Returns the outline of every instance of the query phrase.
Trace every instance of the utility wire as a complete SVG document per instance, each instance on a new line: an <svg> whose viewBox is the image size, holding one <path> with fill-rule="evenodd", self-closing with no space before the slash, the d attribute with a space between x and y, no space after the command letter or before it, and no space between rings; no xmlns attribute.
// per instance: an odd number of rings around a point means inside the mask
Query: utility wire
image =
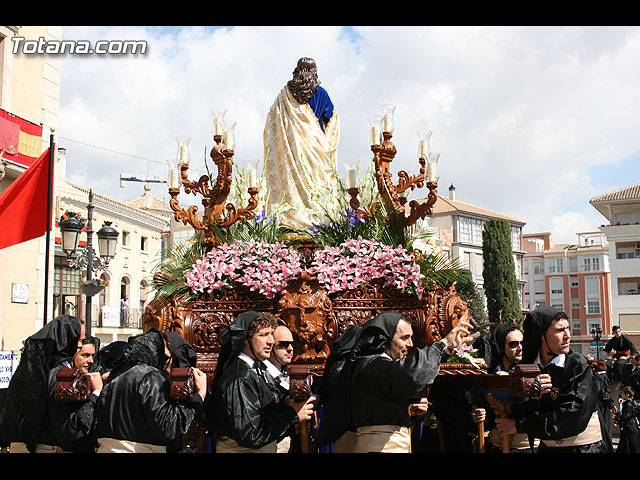
<svg viewBox="0 0 640 480"><path fill-rule="evenodd" d="M143 157L117 151L103 147L98 146L79 141L71 139L66 137L58 136L58 138L80 144L88 147L100 149L106 151L117 154L131 157L163 165L167 162L150 159ZM200 168L196 167L190 166L190 170L191 169L203 172L204 170Z"/></svg>

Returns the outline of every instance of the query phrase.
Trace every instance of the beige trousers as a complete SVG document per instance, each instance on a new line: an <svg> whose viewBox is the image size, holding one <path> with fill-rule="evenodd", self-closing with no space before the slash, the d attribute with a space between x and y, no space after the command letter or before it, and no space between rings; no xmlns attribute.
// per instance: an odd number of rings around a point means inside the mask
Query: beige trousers
<svg viewBox="0 0 640 480"><path fill-rule="evenodd" d="M378 425L374 426L358 427L356 435L356 443L354 453L367 453L371 452L392 453L411 453L411 436L409 428L392 425Z"/></svg>
<svg viewBox="0 0 640 480"><path fill-rule="evenodd" d="M277 453L277 445L275 441L268 444L260 448L249 448L240 446L236 441L229 437L218 437L216 444L216 453Z"/></svg>
<svg viewBox="0 0 640 480"><path fill-rule="evenodd" d="M98 448L96 453L166 453L167 451L165 446L160 446L137 442L107 438L98 438Z"/></svg>

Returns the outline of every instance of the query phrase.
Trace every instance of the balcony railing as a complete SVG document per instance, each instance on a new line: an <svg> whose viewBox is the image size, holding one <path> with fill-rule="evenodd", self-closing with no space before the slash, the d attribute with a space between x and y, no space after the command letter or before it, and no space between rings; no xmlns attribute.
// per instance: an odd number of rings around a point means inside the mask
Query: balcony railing
<svg viewBox="0 0 640 480"><path fill-rule="evenodd" d="M139 309L133 308L122 310L120 310L120 319L119 324L116 328L142 329L142 313ZM102 328L103 326L103 319L102 310L98 305L94 305L92 315L92 326ZM111 323L104 328L112 328L115 326Z"/></svg>

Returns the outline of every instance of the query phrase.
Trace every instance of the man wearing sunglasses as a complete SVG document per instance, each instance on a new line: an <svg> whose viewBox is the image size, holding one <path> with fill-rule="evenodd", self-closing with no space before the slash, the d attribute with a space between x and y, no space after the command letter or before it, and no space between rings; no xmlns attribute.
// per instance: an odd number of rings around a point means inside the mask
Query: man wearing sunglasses
<svg viewBox="0 0 640 480"><path fill-rule="evenodd" d="M293 336L290 330L285 325L278 325L274 332L274 341L269 360L264 362L268 366L268 371L274 378L277 384L281 386L288 392L287 368L292 362L294 350L294 345Z"/></svg>
<svg viewBox="0 0 640 480"><path fill-rule="evenodd" d="M502 324L495 327L487 336L487 350L484 356L488 366L488 374L508 375L523 358L523 332L516 324ZM491 410L487 413L486 408L474 408L471 413L471 418L474 423L479 424L486 421L488 425L494 426L490 429L486 448L487 453L502 451L502 438L495 425L495 416ZM509 452L516 453L534 452L538 442L531 446L525 432L510 436Z"/></svg>
<svg viewBox="0 0 640 480"><path fill-rule="evenodd" d="M288 396L289 390L288 366L291 364L293 358L294 346L293 336L290 330L280 322L273 333L274 341L269 359L264 360L267 370L272 382L282 394L283 397ZM279 441L276 448L276 453L287 453L291 451L291 442L296 428L292 426L288 435Z"/></svg>

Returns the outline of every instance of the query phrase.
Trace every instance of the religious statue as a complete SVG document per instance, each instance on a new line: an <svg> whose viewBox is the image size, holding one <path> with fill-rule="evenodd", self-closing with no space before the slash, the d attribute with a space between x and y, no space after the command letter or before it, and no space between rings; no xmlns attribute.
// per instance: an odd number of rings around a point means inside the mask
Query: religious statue
<svg viewBox="0 0 640 480"><path fill-rule="evenodd" d="M267 208L273 213L275 209L286 210L278 214L280 223L298 229L310 228L315 223L321 223L323 217L319 207L330 208L334 201L337 182L335 174L337 162L337 151L340 134L340 126L338 114L326 90L320 86L315 60L305 57L298 61L291 80L283 87L267 114L264 131L264 176L269 189Z"/></svg>

